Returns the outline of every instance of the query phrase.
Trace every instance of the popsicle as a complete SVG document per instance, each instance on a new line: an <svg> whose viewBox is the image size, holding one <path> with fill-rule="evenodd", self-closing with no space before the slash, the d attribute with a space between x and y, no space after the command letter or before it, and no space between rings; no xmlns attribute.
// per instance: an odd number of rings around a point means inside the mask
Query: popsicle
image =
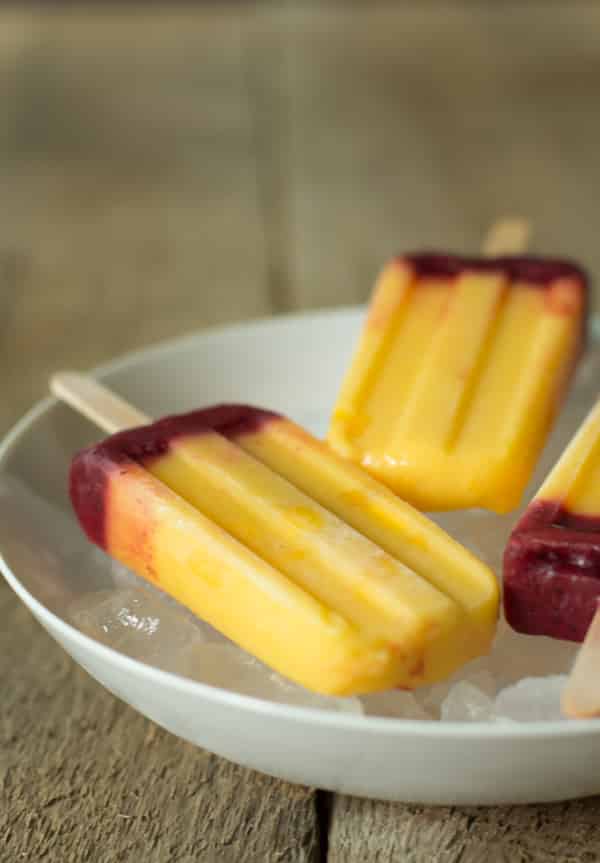
<svg viewBox="0 0 600 863"><path fill-rule="evenodd" d="M360 464L409 502L425 511L483 507L503 514L518 505L580 351L584 326L587 284L583 270L568 261L516 256L470 258L441 254L425 253L400 256L387 265L378 279L357 350L344 380L332 416L328 436L331 446L341 455Z"/></svg>
<svg viewBox="0 0 600 863"><path fill-rule="evenodd" d="M168 593L268 665L305 687L326 694L344 695L399 686L411 688L445 678L466 661L488 651L494 633L499 599L494 573L439 528L359 468L333 454L325 444L279 414L240 405L224 405L172 417L115 434L74 456L69 479L73 507L89 540ZM97 421L107 410L117 421L105 424L109 430L143 419L96 384L76 376L54 380L54 392L81 408L82 395L103 408L86 412Z"/></svg>
<svg viewBox="0 0 600 863"><path fill-rule="evenodd" d="M600 400L592 410L527 508L511 535L504 554L504 607L507 620L515 630L530 634L537 634L575 641L582 641L594 616L600 597Z"/></svg>

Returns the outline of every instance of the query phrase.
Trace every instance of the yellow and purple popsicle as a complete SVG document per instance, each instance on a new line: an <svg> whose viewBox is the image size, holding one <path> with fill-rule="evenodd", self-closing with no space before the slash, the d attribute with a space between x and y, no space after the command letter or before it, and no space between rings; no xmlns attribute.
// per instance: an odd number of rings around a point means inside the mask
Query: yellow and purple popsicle
<svg viewBox="0 0 600 863"><path fill-rule="evenodd" d="M511 535L504 556L504 603L506 618L513 628L523 633L544 635L575 641L583 641L600 601L600 401L592 410L527 508Z"/></svg>
<svg viewBox="0 0 600 863"><path fill-rule="evenodd" d="M281 415L245 406L225 405L172 417L115 435L75 456L70 477L71 500L83 528L92 542L171 595L244 648L281 673L312 690L337 696L398 686L412 688L445 678L465 662L488 651L495 630L499 597L494 573L442 530L355 465L333 454L326 445Z"/></svg>

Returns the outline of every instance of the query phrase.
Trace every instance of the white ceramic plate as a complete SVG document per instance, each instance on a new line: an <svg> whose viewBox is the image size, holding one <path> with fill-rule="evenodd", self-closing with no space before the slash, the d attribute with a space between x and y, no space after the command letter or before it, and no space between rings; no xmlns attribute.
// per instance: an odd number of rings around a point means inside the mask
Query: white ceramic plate
<svg viewBox="0 0 600 863"><path fill-rule="evenodd" d="M375 798L445 804L482 804L540 802L600 793L600 722L543 722L510 725L441 723L365 717L276 704L194 682L135 661L87 637L63 620L65 601L103 584L102 565L90 566L90 549L71 513L66 492L66 476L72 452L98 438L96 430L65 407L47 399L32 410L6 438L0 450L0 565L8 582L49 633L96 679L119 697L173 733L239 763L294 782ZM347 309L261 321L195 335L120 359L99 372L110 384L148 414L157 416L224 400L248 401L284 412L321 434L360 326L361 309ZM550 445L555 453L569 436L595 395L596 364L581 371L579 382ZM539 476L553 456L547 451Z"/></svg>

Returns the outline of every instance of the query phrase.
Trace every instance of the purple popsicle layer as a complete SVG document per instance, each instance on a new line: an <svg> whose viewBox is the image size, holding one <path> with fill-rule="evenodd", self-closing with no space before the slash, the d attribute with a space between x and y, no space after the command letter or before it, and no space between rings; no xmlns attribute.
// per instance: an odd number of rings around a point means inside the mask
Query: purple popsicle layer
<svg viewBox="0 0 600 863"><path fill-rule="evenodd" d="M504 607L507 620L516 631L533 635L542 635L579 642L584 639L600 599L600 517L582 516L568 510L559 502L534 499L510 536L504 557Z"/></svg>
<svg viewBox="0 0 600 863"><path fill-rule="evenodd" d="M112 435L100 443L87 448L74 456L71 466L69 485L72 505L89 540L106 549L105 535L107 480L110 472L131 461L144 465L166 453L175 440L214 431L230 439L234 439L244 434L256 432L269 422L281 418L279 414L252 406L235 404L223 404L202 409L185 414L168 416L148 425L123 431Z"/></svg>
<svg viewBox="0 0 600 863"><path fill-rule="evenodd" d="M425 251L405 254L397 258L400 264L410 264L418 277L441 278L447 279L457 277L467 272L503 273L510 281L526 283L531 286L548 287L557 279L570 279L580 285L583 292L587 292L587 275L581 267L567 259L556 259L531 256L514 256L484 257L450 255Z"/></svg>

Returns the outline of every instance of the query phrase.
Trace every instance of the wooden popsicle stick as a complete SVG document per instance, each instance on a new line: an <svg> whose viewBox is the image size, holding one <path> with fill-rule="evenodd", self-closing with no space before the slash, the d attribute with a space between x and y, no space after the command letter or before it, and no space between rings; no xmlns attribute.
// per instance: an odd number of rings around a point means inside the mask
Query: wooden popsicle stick
<svg viewBox="0 0 600 863"><path fill-rule="evenodd" d="M495 221L485 235L482 245L482 254L489 257L505 255L518 254L526 251L530 241L532 230L530 222L524 219L516 218L506 218Z"/></svg>
<svg viewBox="0 0 600 863"><path fill-rule="evenodd" d="M571 718L590 718L600 716L600 606L596 612L586 634L585 639L577 655L575 662L561 696L561 707L564 714Z"/></svg>
<svg viewBox="0 0 600 863"><path fill-rule="evenodd" d="M50 390L57 398L66 403L110 435L128 428L145 425L151 422L150 418L130 405L126 401L92 378L80 373L66 371L54 374L50 381Z"/></svg>

